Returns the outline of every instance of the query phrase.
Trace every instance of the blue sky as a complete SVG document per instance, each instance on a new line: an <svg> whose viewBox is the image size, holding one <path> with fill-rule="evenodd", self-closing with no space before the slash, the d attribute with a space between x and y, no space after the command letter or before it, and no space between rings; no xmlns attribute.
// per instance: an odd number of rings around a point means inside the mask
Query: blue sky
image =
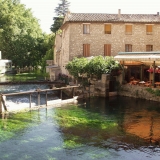
<svg viewBox="0 0 160 160"><path fill-rule="evenodd" d="M144 0L96 0L67 0L71 3L70 6L70 11L76 13L118 13L118 9L121 9L121 13L128 14L133 14L137 13L142 14L142 13L147 14L155 14L160 11L160 1L158 0ZM42 30L47 33L50 33L50 27L53 23L53 17L55 16L54 9L58 6L59 0L21 0L21 3L25 4L27 8L31 8L34 16L39 20Z"/></svg>

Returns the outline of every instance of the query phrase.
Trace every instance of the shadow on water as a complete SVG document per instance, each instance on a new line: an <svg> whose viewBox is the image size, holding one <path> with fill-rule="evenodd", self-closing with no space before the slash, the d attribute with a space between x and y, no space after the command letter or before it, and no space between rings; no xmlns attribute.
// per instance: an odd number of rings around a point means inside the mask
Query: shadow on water
<svg viewBox="0 0 160 160"><path fill-rule="evenodd" d="M24 159L37 160L41 159L46 160L59 160L63 159L68 160L91 160L95 159L106 160L143 160L141 159L150 160L159 160L160 152L160 103L124 97L110 97L108 101L104 98L97 98L93 97L84 101L80 99L78 105L67 105L59 108L41 109L37 111L33 111L2 116L0 122L0 159L7 160L17 159L18 160Z"/></svg>

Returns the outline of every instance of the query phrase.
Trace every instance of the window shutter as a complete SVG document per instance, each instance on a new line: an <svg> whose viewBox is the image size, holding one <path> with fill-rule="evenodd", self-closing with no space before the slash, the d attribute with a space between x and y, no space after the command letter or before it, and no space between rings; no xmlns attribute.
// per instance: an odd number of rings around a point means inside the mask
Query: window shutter
<svg viewBox="0 0 160 160"><path fill-rule="evenodd" d="M111 24L105 24L105 34L111 34Z"/></svg>
<svg viewBox="0 0 160 160"><path fill-rule="evenodd" d="M83 56L85 57L89 57L90 55L90 44L83 44Z"/></svg>
<svg viewBox="0 0 160 160"><path fill-rule="evenodd" d="M154 26L150 25L146 25L146 30L147 34L151 34L152 32L152 27Z"/></svg>
<svg viewBox="0 0 160 160"><path fill-rule="evenodd" d="M111 56L111 44L104 44L104 56Z"/></svg>
<svg viewBox="0 0 160 160"><path fill-rule="evenodd" d="M132 34L132 25L126 25L126 34Z"/></svg>
<svg viewBox="0 0 160 160"><path fill-rule="evenodd" d="M111 44L108 44L108 51L107 49L108 54L106 55L111 56Z"/></svg>
<svg viewBox="0 0 160 160"><path fill-rule="evenodd" d="M84 43L83 48L83 56L86 57L86 45Z"/></svg>
<svg viewBox="0 0 160 160"><path fill-rule="evenodd" d="M91 56L90 55L90 44L87 44L87 57Z"/></svg>

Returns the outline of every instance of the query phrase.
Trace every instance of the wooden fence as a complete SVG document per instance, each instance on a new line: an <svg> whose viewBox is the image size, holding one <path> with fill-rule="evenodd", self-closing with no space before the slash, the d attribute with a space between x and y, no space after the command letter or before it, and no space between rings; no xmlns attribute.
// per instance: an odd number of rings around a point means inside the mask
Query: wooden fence
<svg viewBox="0 0 160 160"><path fill-rule="evenodd" d="M77 88L80 86L69 86L65 87L57 88L55 87L51 89L47 89L43 90L39 89L39 88L34 91L28 91L24 92L14 93L0 94L0 113L2 113L2 105L5 111L7 111L7 107L5 103L5 98L3 98L9 96L24 95L28 95L29 97L29 108L33 107L31 105L31 98L33 93L37 93L38 97L37 95L37 102L39 107L40 105L40 94L43 92L45 92L45 104L47 107L48 97L48 93L51 91L60 91L60 95L59 96L62 101L63 96L62 98L62 92L65 90L71 90L71 92L72 96L70 97L74 98L75 94L75 88Z"/></svg>

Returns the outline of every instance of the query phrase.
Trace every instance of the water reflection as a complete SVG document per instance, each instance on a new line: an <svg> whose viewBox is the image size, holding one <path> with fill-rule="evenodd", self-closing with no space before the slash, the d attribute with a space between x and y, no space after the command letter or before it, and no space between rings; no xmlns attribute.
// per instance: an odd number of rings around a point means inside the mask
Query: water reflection
<svg viewBox="0 0 160 160"><path fill-rule="evenodd" d="M0 159L7 160L17 159L18 160L22 159L39 160L39 159L48 160L56 159L57 160L63 159L68 160L91 160L95 159L106 160L143 160L141 159L150 160L159 160L160 152L160 104L156 102L153 102L124 97L113 97L108 100L101 98L92 98L85 101L79 101L79 103L76 107L65 106L61 108L45 109L41 109L37 111L30 111L32 112L11 115L4 117L0 120L0 137L7 134L9 137L2 141L0 141ZM64 115L59 116L59 119L54 118L61 112L63 111ZM10 132L14 129L15 134L8 134L7 129L8 127ZM12 125L8 124L12 121Z"/></svg>
<svg viewBox="0 0 160 160"><path fill-rule="evenodd" d="M160 143L160 104L157 102L148 101L144 100L125 97L118 97L116 100L115 97L109 101L102 99L97 102L97 99L88 100L86 104L86 108L90 110L102 113L108 115L113 117L111 118L117 119L119 129L127 134L129 134L137 136L140 138L144 139L148 144L154 144L159 145Z"/></svg>

